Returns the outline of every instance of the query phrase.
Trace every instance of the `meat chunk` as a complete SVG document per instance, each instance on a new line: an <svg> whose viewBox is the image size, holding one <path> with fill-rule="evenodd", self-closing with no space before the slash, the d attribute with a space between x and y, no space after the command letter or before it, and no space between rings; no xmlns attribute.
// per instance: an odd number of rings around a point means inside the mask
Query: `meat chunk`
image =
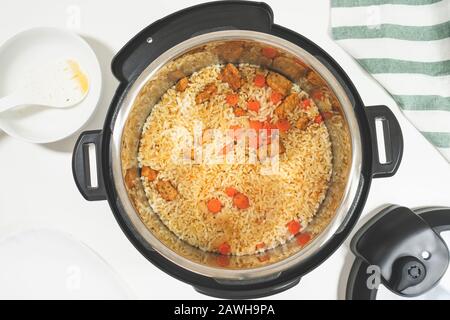
<svg viewBox="0 0 450 320"><path fill-rule="evenodd" d="M322 79L315 71L311 70L310 70L307 75L306 78L309 83L314 86L317 87L325 85L324 81Z"/></svg>
<svg viewBox="0 0 450 320"><path fill-rule="evenodd" d="M331 96L332 110L335 111L339 112L341 108L340 105L340 103L336 96L333 93Z"/></svg>
<svg viewBox="0 0 450 320"><path fill-rule="evenodd" d="M279 155L284 154L286 151L285 147L281 140L279 140L278 147L278 151ZM267 146L267 152L269 157L272 156L272 149L274 146L274 144L272 143Z"/></svg>
<svg viewBox="0 0 450 320"><path fill-rule="evenodd" d="M286 151L286 149L283 143L280 141L279 144L279 153L280 155L285 153Z"/></svg>
<svg viewBox="0 0 450 320"><path fill-rule="evenodd" d="M127 170L125 176L125 183L127 187L128 188L130 189L134 187L136 183L137 177L138 177L136 168L131 168Z"/></svg>
<svg viewBox="0 0 450 320"><path fill-rule="evenodd" d="M156 178L159 172L153 169L148 166L143 166L141 170L141 175L145 177L150 181L154 181Z"/></svg>
<svg viewBox="0 0 450 320"><path fill-rule="evenodd" d="M185 74L180 70L173 70L175 71L171 71L168 75L168 79L174 82L175 82L184 77L185 77Z"/></svg>
<svg viewBox="0 0 450 320"><path fill-rule="evenodd" d="M176 189L172 184L170 181L167 181L161 180L156 183L156 188L158 192L163 199L167 201L171 201L175 199L177 197L178 193Z"/></svg>
<svg viewBox="0 0 450 320"><path fill-rule="evenodd" d="M278 118L282 119L286 118L287 114L292 112L298 105L300 101L300 99L297 93L292 93L284 99L284 100L274 111Z"/></svg>
<svg viewBox="0 0 450 320"><path fill-rule="evenodd" d="M179 92L184 92L186 89L188 85L189 81L187 77L182 77L178 82L176 86L176 90Z"/></svg>
<svg viewBox="0 0 450 320"><path fill-rule="evenodd" d="M244 51L242 55L242 61L245 61L251 64L253 64L263 66L267 66L271 65L272 61L272 59L268 58L263 55L262 56L261 50L262 49L257 46L249 46Z"/></svg>
<svg viewBox="0 0 450 320"><path fill-rule="evenodd" d="M237 62L242 55L242 54L244 50L244 43L239 41L231 41L220 45L216 47L218 54L220 58L227 62Z"/></svg>
<svg viewBox="0 0 450 320"><path fill-rule="evenodd" d="M230 87L234 90L236 90L240 88L242 84L241 76L238 69L233 65L234 64L229 63L223 69L219 77L220 80L229 84Z"/></svg>
<svg viewBox="0 0 450 320"><path fill-rule="evenodd" d="M266 79L267 84L275 91L278 92L284 96L288 95L292 87L292 83L288 79L281 75L277 73L271 72L270 71Z"/></svg>
<svg viewBox="0 0 450 320"><path fill-rule="evenodd" d="M296 122L296 127L301 130L305 130L308 125L309 121L309 119L307 115L301 115L297 121Z"/></svg>
<svg viewBox="0 0 450 320"><path fill-rule="evenodd" d="M197 95L195 100L197 104L205 103L204 102L209 100L211 97L217 93L217 88L215 84L211 83L209 84L207 84L201 92L197 94Z"/></svg>
<svg viewBox="0 0 450 320"><path fill-rule="evenodd" d="M277 70L294 80L298 79L305 74L306 70L306 66L303 65L293 59L281 56L278 57L273 60L273 68Z"/></svg>

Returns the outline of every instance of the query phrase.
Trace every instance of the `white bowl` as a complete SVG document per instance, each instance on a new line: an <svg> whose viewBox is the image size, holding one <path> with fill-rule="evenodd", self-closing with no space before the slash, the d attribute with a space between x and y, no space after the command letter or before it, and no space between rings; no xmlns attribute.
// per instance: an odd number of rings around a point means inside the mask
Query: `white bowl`
<svg viewBox="0 0 450 320"><path fill-rule="evenodd" d="M8 40L0 47L0 74L2 75L0 83L0 97L5 96L21 86L24 81L24 76L32 70L51 61L58 61L66 59L75 59L88 76L90 84L90 89L85 99L75 106L65 109L33 107L26 106L0 113L0 128L12 136L33 143L48 143L60 140L73 134L86 124L95 110L100 98L102 81L100 65L95 54L89 45L79 36L67 30L58 28L40 27L21 32Z"/></svg>

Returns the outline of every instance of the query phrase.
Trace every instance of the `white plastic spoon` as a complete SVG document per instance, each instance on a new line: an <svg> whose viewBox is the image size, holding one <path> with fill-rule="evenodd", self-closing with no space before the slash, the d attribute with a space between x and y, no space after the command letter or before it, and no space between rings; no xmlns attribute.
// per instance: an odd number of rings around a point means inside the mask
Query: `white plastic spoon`
<svg viewBox="0 0 450 320"><path fill-rule="evenodd" d="M33 71L27 76L22 87L11 94L0 99L0 113L19 106L28 105L38 106L50 108L65 108L73 106L82 101L87 95L89 88L89 81L86 75L82 71L76 61L72 60L63 60L65 61L54 62Z"/></svg>

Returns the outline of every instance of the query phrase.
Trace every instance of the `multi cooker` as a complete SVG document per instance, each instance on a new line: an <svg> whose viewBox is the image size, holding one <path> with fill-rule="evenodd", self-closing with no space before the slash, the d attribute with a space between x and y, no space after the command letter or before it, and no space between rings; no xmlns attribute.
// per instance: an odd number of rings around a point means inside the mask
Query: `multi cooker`
<svg viewBox="0 0 450 320"><path fill-rule="evenodd" d="M265 296L285 290L297 284L301 277L326 260L346 239L362 212L372 179L392 176L399 166L403 148L401 129L393 113L385 106L365 106L349 77L331 56L310 40L295 32L273 23L273 11L267 4L243 1L219 1L194 6L172 14L151 24L128 42L112 60L112 71L119 83L104 122L103 129L83 132L76 143L73 155L73 172L76 184L82 195L89 201L107 200L118 223L133 245L151 262L165 272L180 280L190 284L197 290L208 295L229 298L245 298ZM162 94L181 78L212 64L230 63L258 64L277 71L308 90L305 74L314 73L332 91L335 101L334 112L339 116L325 122L330 134L333 157L333 172L328 191L313 222L321 231L303 248L292 241L266 252L270 259L261 259L260 255L231 256L226 264L218 263L217 254L202 251L177 238L161 221L150 206L139 178L138 149L143 124ZM381 162L376 131L378 121L381 125L386 158ZM269 58L260 53L265 46L276 50L284 60ZM92 184L90 167L95 159L97 170L97 185ZM95 145L96 158L89 159L89 145Z"/></svg>

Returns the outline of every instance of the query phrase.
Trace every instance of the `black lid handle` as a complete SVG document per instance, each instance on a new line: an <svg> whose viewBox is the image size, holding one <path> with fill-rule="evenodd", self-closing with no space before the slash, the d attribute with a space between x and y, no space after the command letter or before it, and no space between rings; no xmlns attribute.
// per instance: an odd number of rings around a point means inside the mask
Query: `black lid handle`
<svg viewBox="0 0 450 320"><path fill-rule="evenodd" d="M217 1L190 7L172 14L151 24L139 33L126 44L113 59L112 70L116 78L122 82L129 82L135 79L150 63L164 52L181 42L199 34L216 31L231 29L249 30L269 33L273 22L273 12L267 4L263 3L244 1Z"/></svg>
<svg viewBox="0 0 450 320"><path fill-rule="evenodd" d="M392 291L403 296L416 296L425 292L437 284L447 269L450 260L448 249L443 239L438 235L442 232L450 230L450 208L426 207L412 211L403 207L389 206L375 216L357 231L351 243L351 248L356 257L351 269L347 283L346 299L355 300L376 300L378 286L381 282ZM423 248L429 248L429 251L422 251ZM377 249L379 254L374 253ZM428 234L433 237L425 236Z"/></svg>
<svg viewBox="0 0 450 320"><path fill-rule="evenodd" d="M422 282L426 276L426 267L420 260L415 257L411 256L405 256L398 259L393 263L392 268L392 273L390 287L394 289L395 292L404 292L407 288L415 286Z"/></svg>

